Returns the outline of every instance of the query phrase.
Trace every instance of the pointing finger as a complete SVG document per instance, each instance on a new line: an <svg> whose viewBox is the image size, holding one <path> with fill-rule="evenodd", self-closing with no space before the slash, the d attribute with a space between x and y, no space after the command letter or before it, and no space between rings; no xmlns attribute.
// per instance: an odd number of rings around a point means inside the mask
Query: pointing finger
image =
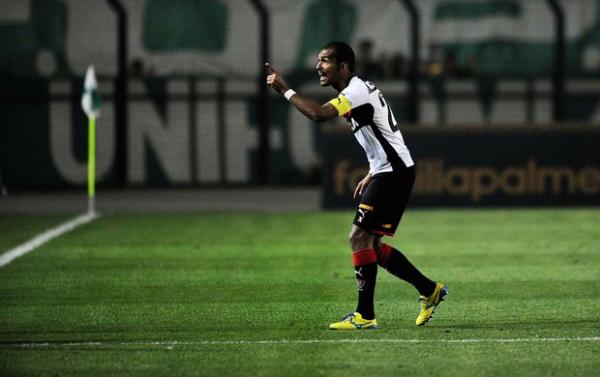
<svg viewBox="0 0 600 377"><path fill-rule="evenodd" d="M266 68L269 73L274 73L278 74L279 72L271 65L269 64L271 63L266 62L265 65Z"/></svg>

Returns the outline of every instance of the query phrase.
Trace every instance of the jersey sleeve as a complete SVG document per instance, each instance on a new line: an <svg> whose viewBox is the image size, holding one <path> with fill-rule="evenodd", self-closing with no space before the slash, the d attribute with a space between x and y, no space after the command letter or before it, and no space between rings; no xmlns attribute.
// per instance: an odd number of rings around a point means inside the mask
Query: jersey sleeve
<svg viewBox="0 0 600 377"><path fill-rule="evenodd" d="M369 94L368 89L358 80L353 80L348 87L343 90L337 97L329 101L338 111L338 116L344 116L353 109L368 102L369 98L368 99Z"/></svg>

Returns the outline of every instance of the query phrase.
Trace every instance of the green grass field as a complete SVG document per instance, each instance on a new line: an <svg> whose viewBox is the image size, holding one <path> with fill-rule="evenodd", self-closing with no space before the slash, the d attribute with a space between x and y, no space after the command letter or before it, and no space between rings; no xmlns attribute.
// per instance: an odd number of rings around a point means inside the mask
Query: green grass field
<svg viewBox="0 0 600 377"><path fill-rule="evenodd" d="M0 375L5 376L153 376L434 376L597 376L600 365L600 209L543 209L537 210L409 210L395 238L387 240L403 251L429 277L443 281L451 289L447 300L439 307L433 321L423 328L416 328L417 292L411 287L380 269L376 297L379 330L356 332L331 332L326 325L354 309L356 292L347 235L353 211L316 213L238 214L109 215L81 227L0 268ZM13 216L0 216L0 254L38 233L69 218L64 216Z"/></svg>

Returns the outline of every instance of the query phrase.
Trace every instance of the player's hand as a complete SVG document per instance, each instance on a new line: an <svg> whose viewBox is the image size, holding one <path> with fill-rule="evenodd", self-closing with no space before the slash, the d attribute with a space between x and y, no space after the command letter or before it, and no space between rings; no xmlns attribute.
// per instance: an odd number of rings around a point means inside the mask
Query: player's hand
<svg viewBox="0 0 600 377"><path fill-rule="evenodd" d="M268 63L265 63L265 67L267 71L267 77L266 81L267 85L271 87L279 93L282 94L289 89L288 85L285 81L280 73Z"/></svg>
<svg viewBox="0 0 600 377"><path fill-rule="evenodd" d="M354 192L353 198L355 199L363 194L364 191L370 182L371 180L371 175L369 172L357 185Z"/></svg>

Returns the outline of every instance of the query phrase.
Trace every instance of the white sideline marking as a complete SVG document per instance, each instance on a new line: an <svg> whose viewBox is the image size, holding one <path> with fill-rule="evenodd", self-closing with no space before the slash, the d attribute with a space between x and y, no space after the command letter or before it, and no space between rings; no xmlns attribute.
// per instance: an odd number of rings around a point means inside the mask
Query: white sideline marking
<svg viewBox="0 0 600 377"><path fill-rule="evenodd" d="M543 337L521 338L495 338L447 339L326 339L302 339L290 340L286 339L272 340L220 340L206 341L136 341L114 342L6 342L0 343L0 348L45 348L49 349L58 348L81 347L98 348L109 348L117 346L130 346L163 347L168 349L172 349L176 346L237 345L271 345L294 344L331 344L348 343L352 344L369 343L412 344L434 344L438 343L449 344L497 343L536 343L559 342L595 342L600 341L600 337L596 336L592 337Z"/></svg>
<svg viewBox="0 0 600 377"><path fill-rule="evenodd" d="M54 228L53 228L38 235L25 243L18 246L0 255L0 268L8 264L17 258L33 250L47 242L53 239L73 230L79 226L90 222L100 216L96 212L91 212L79 216Z"/></svg>

